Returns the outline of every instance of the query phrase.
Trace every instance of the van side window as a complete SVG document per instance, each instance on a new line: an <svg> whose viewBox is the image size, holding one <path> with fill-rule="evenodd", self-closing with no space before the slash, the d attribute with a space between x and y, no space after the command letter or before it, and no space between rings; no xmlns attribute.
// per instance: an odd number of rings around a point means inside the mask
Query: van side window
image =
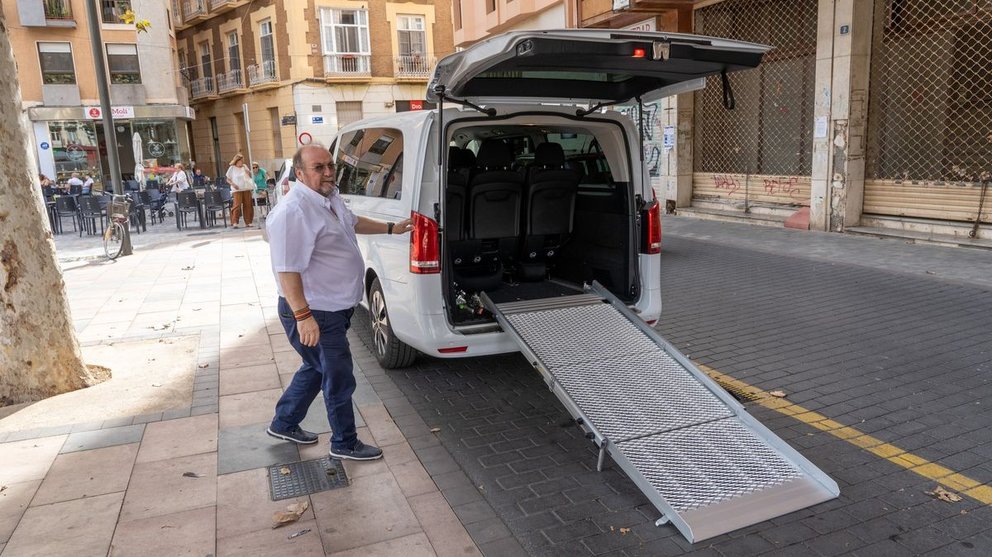
<svg viewBox="0 0 992 557"><path fill-rule="evenodd" d="M342 134L339 142L341 146L338 152L336 162L338 177L338 187L343 194L400 199L402 186L401 173L403 142L402 131L391 128L367 128Z"/></svg>

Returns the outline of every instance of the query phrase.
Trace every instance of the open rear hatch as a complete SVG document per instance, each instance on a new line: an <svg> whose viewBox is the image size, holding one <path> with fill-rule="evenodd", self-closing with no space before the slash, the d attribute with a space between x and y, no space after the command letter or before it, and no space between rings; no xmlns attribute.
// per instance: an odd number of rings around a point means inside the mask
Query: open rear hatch
<svg viewBox="0 0 992 557"><path fill-rule="evenodd" d="M427 100L436 102L445 97L485 104L534 101L573 104L615 103L637 98L647 102L682 92L702 88L706 77L756 67L770 47L753 43L687 34L614 30L568 29L564 30L511 32L494 37L446 57L439 62L427 90Z"/></svg>

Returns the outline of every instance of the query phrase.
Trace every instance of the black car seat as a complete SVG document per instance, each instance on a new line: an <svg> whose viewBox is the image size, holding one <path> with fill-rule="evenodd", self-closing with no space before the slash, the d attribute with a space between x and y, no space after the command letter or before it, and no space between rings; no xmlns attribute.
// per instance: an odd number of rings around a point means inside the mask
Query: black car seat
<svg viewBox="0 0 992 557"><path fill-rule="evenodd" d="M575 171L565 167L565 157L562 145L555 143L544 143L537 146L534 164L529 168L524 200L523 232L524 236L518 268L520 278L526 280L540 280L544 278L558 251L571 235L574 221L575 201L579 179Z"/></svg>
<svg viewBox="0 0 992 557"><path fill-rule="evenodd" d="M486 140L481 144L476 160L477 167L467 186L467 201L468 245L470 249L466 251L464 261L469 268L460 274L460 285L469 292L488 290L498 287L502 278L504 266L515 257L520 229L521 202L524 178L520 173L511 170L513 156L509 146L500 140Z"/></svg>

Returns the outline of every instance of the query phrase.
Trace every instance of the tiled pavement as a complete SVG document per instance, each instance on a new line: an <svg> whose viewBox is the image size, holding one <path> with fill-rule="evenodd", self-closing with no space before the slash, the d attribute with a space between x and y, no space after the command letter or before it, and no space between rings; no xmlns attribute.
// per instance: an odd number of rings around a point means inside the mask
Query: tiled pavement
<svg viewBox="0 0 992 557"><path fill-rule="evenodd" d="M64 236L57 243L80 344L193 335L200 341L190 406L150 414L0 434L0 552L4 557L26 555L199 555L404 555L480 555L477 547L447 501L441 458L418 458L416 446L438 446L428 429L412 445L399 431L378 393L390 399L389 381L373 376L373 385L358 366L359 386L355 398L361 437L384 448L385 459L369 463L344 463L352 485L345 488L274 502L270 500L266 466L326 456L328 428L318 400L303 426L322 435L319 444L300 448L264 434L276 400L298 364L275 315L274 286L268 264L268 251L258 230L179 233L165 229L156 237L146 234L133 255L111 263L101 260L88 238ZM310 509L294 524L273 530L272 514L301 499L309 501Z"/></svg>
<svg viewBox="0 0 992 557"><path fill-rule="evenodd" d="M66 281L82 343L154 336L199 335L201 349L192 406L158 414L0 436L4 491L0 497L0 550L6 555L105 554L113 543L113 554L320 555L460 554L530 555L986 555L992 553L990 509L969 498L951 505L924 495L935 483L811 427L760 406L748 405L751 412L837 480L843 490L840 499L691 546L671 526L653 527L657 513L627 479L612 466L597 474L594 449L519 355L460 360L421 359L409 370L384 372L361 345L368 335L365 317L357 314L351 344L361 375L356 404L363 419L362 436L386 447L385 461L348 467L353 486L310 496L311 508L298 524L272 531L270 515L290 501L270 502L264 465L320 456L326 442L299 451L262 434L272 403L295 366L273 312L267 251L257 231L177 236L112 264L86 259L66 264ZM786 390L790 400L985 483L992 481L989 397L992 254L887 241L667 218L663 270L664 317L657 330L696 360L761 388ZM148 329L170 315L175 318L164 331ZM285 535L306 528L312 532L290 540ZM91 284L123 286L95 290ZM308 426L325 432L318 419Z"/></svg>

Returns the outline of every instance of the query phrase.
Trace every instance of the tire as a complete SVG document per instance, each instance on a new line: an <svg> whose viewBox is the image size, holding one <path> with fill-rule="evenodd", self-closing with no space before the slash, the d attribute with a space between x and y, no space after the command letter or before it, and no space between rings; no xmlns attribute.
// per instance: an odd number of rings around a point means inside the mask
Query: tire
<svg viewBox="0 0 992 557"><path fill-rule="evenodd" d="M121 253L123 249L124 238L126 231L121 223L115 222L111 222L104 234L104 247L106 256L112 260L116 259Z"/></svg>
<svg viewBox="0 0 992 557"><path fill-rule="evenodd" d="M387 308L379 279L375 278L372 283L369 292L369 316L372 330L373 352L380 365L385 369L396 369L410 366L415 361L417 354L416 350L398 339L394 334L389 321Z"/></svg>

